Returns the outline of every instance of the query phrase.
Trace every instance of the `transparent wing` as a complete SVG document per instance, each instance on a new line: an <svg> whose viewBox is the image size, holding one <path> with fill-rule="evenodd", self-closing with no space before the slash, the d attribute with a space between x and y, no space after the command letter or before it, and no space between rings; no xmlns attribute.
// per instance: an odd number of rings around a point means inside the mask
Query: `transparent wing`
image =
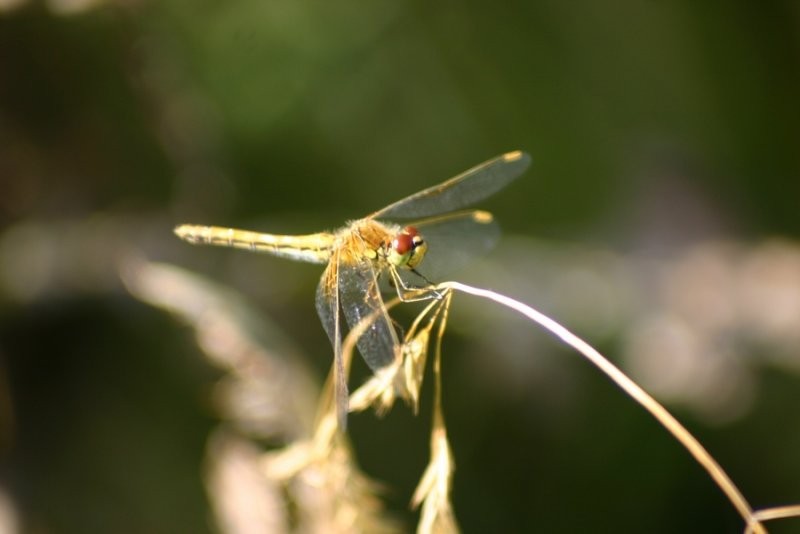
<svg viewBox="0 0 800 534"><path fill-rule="evenodd" d="M370 215L373 218L407 218L426 217L466 207L497 192L525 171L530 163L530 157L523 151L510 152L483 163L463 173L440 184L426 189L396 202Z"/></svg>
<svg viewBox="0 0 800 534"><path fill-rule="evenodd" d="M469 210L418 221L413 224L429 246L426 253L416 270L431 281L435 283L444 281L444 277L464 266L477 256L482 255L492 248L499 238L500 229L490 213L478 210ZM398 269L403 280L412 286L418 287L422 282L418 276L408 270Z"/></svg>
<svg viewBox="0 0 800 534"><path fill-rule="evenodd" d="M338 421L341 429L345 429L348 410L348 395L342 355L340 308L338 286L338 253L334 253L332 260L324 271L317 289L315 302L317 311L323 326L334 348L335 394Z"/></svg>
<svg viewBox="0 0 800 534"><path fill-rule="evenodd" d="M355 327L364 319L373 321L359 338L357 344L359 351L370 368L376 371L394 362L396 353L399 349L397 334L385 309L374 270L369 262L365 261L351 265L339 264L339 292L343 312L351 329Z"/></svg>

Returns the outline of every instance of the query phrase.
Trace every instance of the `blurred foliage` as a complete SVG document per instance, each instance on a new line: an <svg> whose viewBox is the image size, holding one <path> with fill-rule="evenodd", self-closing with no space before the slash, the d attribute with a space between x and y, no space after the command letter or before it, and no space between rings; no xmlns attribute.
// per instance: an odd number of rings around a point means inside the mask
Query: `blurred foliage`
<svg viewBox="0 0 800 534"><path fill-rule="evenodd" d="M211 401L215 377L187 330L167 315L134 301L119 284L116 264L133 253L183 265L243 292L304 350L321 377L331 352L312 306L319 269L231 251L191 249L170 235L174 223L193 222L297 233L334 227L508 150L526 149L534 158L531 172L483 205L495 212L507 232L554 242L593 243L670 267L688 246L710 238L757 242L778 235L792 243L800 233L800 8L796 2L728 2L723 7L699 3L628 0L613 5L588 2L439 3L262 1L196 2L5 1L0 1L0 397L2 484L27 531L198 532L214 528L201 482L205 441L220 414ZM584 362L546 342L506 338L535 363L487 373L501 348L467 337L481 331L480 312L467 315L459 332L455 300L453 325L445 342L444 399L456 464L454 507L464 531L739 531L739 519L704 474L666 434ZM756 506L800 500L800 430L790 422L798 402L797 374L771 361L772 345L747 346L760 384L740 416L712 423L688 407L678 413L709 447ZM425 393L420 420L398 407L382 422L361 414L351 421L354 445L365 472L387 483L389 507L402 518L426 457ZM517 277L516 295L538 298L549 286L529 270ZM625 349L620 326L594 331L612 360ZM645 295L659 271L633 268L622 273ZM501 258L541 250L517 239ZM515 272L495 261L486 279ZM559 319L582 318L580 306ZM550 273L564 268L556 253Z"/></svg>

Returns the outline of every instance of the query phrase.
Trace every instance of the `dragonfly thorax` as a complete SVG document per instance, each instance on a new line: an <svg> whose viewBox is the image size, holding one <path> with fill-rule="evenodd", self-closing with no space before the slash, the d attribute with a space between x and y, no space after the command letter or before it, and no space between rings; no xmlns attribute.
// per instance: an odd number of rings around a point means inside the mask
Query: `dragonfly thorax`
<svg viewBox="0 0 800 534"><path fill-rule="evenodd" d="M427 250L427 244L416 228L412 226L407 226L397 233L387 245L385 253L387 262L396 267L403 267L409 269L414 269L422 260Z"/></svg>

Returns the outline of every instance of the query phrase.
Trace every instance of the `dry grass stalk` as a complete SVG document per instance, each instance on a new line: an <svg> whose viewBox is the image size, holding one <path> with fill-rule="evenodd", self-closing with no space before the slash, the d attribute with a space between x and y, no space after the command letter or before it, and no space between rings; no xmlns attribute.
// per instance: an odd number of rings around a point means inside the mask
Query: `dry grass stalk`
<svg viewBox="0 0 800 534"><path fill-rule="evenodd" d="M489 290L477 288L456 282L445 282L432 288L439 292L459 291L496 302L517 312L543 327L579 352L608 376L624 391L656 418L689 452L708 473L739 513L745 522L745 533L764 534L768 532L761 522L765 520L800 516L800 505L791 505L766 509L755 512L744 497L742 493L718 463L689 431L670 413L658 402L618 368L587 343L555 321L534 309L514 299Z"/></svg>
<svg viewBox="0 0 800 534"><path fill-rule="evenodd" d="M516 311L540 325L587 358L648 411L681 443L709 474L744 520L746 533L766 533L764 521L800 516L800 504L754 511L735 484L702 445L660 404L598 352L564 327L525 304L495 292L454 282L447 282L421 291L418 296L431 299L408 328L395 363L373 376L349 397L349 411L358 411L373 407L380 415L390 409L398 397L409 403L416 413L431 339L434 343L433 371L435 391L430 445L431 458L411 501L413 507L422 507L417 530L421 533L451 533L459 531L450 501L454 465L441 405L441 344L454 291L487 299ZM280 488L295 512L284 530L310 532L391 532L398 527L383 517L376 484L366 478L358 469L349 444L338 425L333 371L320 401L320 409L310 437L291 440L282 450L262 453L259 464L265 482ZM248 337L227 311L231 300L216 293L212 287L178 271L156 265L138 265L136 275L129 278L129 285L145 299L182 316L197 328L201 346L213 350L212 359L239 375L242 361L250 360L259 343ZM348 372L357 340L374 318L368 317L353 329L343 343L345 377ZM229 319L226 339L240 339L237 343L208 343L206 337L220 325L210 330L209 314ZM172 288L170 299L153 298L163 286ZM388 311L401 302L396 298L386 303Z"/></svg>

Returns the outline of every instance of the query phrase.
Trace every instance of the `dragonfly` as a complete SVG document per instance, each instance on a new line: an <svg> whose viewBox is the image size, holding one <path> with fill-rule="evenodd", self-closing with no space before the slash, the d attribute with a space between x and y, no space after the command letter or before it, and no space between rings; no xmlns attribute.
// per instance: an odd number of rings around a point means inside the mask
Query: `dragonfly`
<svg viewBox="0 0 800 534"><path fill-rule="evenodd" d="M466 262L473 256L490 248L499 237L499 230L491 214L485 211L464 209L502 189L526 170L531 158L522 151L513 151L491 159L439 184L410 195L364 217L349 222L339 230L302 235L280 235L214 226L183 224L175 228L176 235L189 243L233 247L311 263L326 264L316 291L316 310L333 347L336 400L339 425L345 427L348 398L342 351L342 314L351 330L364 321L371 322L357 340L358 351L372 371L377 372L398 361L402 352L397 330L384 305L382 294L389 285L402 300L408 300L410 294L420 295L420 289L434 287L430 281L449 267ZM418 219L406 225L388 221ZM436 291L429 291L423 298L438 298Z"/></svg>

